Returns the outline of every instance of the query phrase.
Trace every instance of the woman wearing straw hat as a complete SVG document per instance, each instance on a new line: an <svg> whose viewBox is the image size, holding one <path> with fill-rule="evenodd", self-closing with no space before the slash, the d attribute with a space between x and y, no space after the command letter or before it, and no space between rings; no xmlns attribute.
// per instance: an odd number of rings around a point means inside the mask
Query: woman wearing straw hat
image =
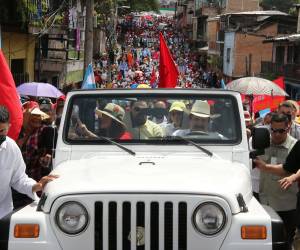
<svg viewBox="0 0 300 250"><path fill-rule="evenodd" d="M103 110L97 109L96 108L95 113L99 119L99 133L95 134L88 130L84 124L78 124L80 125L81 133L82 134L89 138L97 138L100 136L104 136L109 138L127 140L132 139L132 137L129 132L126 132L126 126L124 122L123 122L125 114L125 113L124 109L120 106L116 104L112 103L108 103Z"/></svg>

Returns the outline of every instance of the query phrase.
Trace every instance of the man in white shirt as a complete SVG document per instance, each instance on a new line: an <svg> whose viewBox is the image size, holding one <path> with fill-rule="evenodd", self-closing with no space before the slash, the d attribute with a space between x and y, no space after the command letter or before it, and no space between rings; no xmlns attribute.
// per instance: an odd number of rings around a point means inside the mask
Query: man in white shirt
<svg viewBox="0 0 300 250"><path fill-rule="evenodd" d="M210 106L207 101L204 101L198 100L193 104L189 117L189 129L180 129L175 131L172 135L174 136L178 136L182 137L191 135L195 134L196 135L206 135L210 137L208 138L219 139L226 139L225 137L217 132L210 131L209 127L211 116Z"/></svg>
<svg viewBox="0 0 300 250"><path fill-rule="evenodd" d="M21 193L25 194L33 199L35 198L35 192L42 191L45 185L50 181L58 177L57 176L51 175L43 177L39 182L37 182L27 176L25 172L26 167L20 150L16 142L7 136L10 124L9 123L9 112L4 106L0 106L0 173L0 219L13 210L13 204L12 200L11 187Z"/></svg>

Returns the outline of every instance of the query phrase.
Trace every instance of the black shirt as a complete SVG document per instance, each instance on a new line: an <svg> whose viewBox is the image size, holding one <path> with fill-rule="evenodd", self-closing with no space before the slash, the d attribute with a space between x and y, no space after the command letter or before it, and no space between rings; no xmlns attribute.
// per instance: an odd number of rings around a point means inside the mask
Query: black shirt
<svg viewBox="0 0 300 250"><path fill-rule="evenodd" d="M284 164L283 165L283 169L288 172L292 173L296 173L300 168L300 140L298 140L288 155Z"/></svg>

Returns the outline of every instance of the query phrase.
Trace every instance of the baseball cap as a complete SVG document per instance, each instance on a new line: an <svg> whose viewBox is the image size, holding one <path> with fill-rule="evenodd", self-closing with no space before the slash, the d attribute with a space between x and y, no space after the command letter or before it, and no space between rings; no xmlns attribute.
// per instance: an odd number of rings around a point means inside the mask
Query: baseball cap
<svg viewBox="0 0 300 250"><path fill-rule="evenodd" d="M210 117L210 107L207 101L205 101L197 100L193 105L191 110L191 114L196 116L199 117L206 118Z"/></svg>
<svg viewBox="0 0 300 250"><path fill-rule="evenodd" d="M169 110L169 112L175 111L179 111L182 112L186 110L186 105L182 102L178 101L174 101L176 102L173 102Z"/></svg>

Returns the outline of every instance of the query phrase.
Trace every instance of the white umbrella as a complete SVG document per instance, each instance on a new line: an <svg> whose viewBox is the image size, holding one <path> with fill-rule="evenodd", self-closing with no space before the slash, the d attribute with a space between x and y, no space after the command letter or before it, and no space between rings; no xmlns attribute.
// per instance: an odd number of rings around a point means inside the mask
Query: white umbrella
<svg viewBox="0 0 300 250"><path fill-rule="evenodd" d="M288 96L288 94L281 88L273 82L266 79L255 77L245 77L233 81L227 84L226 87L229 90L233 90L245 95L263 95L282 96Z"/></svg>

